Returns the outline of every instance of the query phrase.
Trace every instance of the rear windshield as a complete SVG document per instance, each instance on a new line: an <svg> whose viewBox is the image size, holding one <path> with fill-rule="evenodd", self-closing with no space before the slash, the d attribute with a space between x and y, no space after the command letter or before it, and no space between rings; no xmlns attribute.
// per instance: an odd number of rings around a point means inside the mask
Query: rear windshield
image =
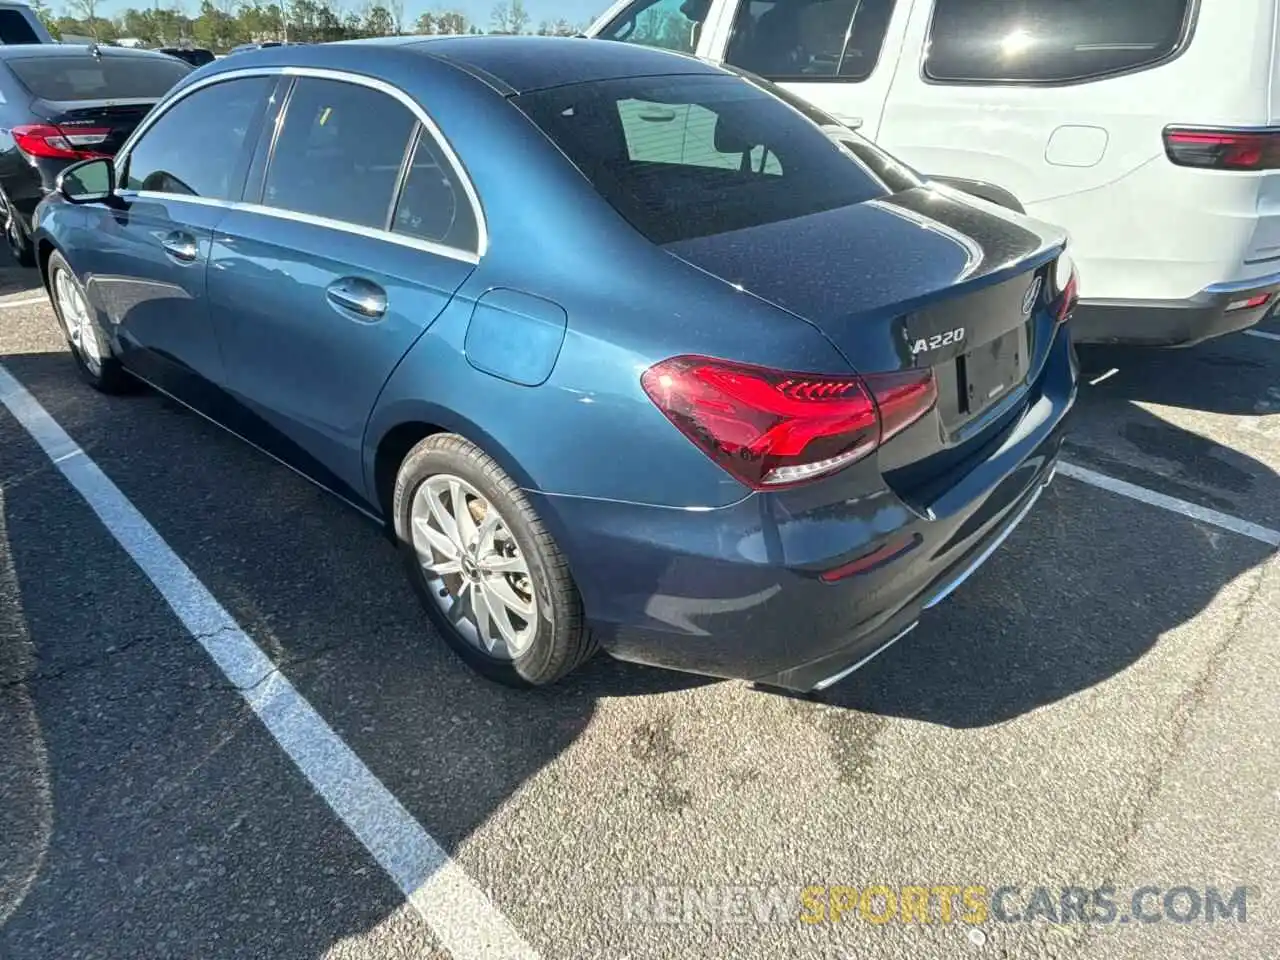
<svg viewBox="0 0 1280 960"><path fill-rule="evenodd" d="M191 67L182 61L166 57L109 57L95 58L87 54L83 58L70 56L28 57L9 59L8 64L21 83L37 98L56 101L82 101L112 99L158 99L191 71Z"/></svg>
<svg viewBox="0 0 1280 960"><path fill-rule="evenodd" d="M514 101L569 158L607 201L648 239L661 244L776 222L864 201L888 193L882 184L851 159L804 115L749 81L728 76L682 76L620 79L555 88L524 95Z"/></svg>
<svg viewBox="0 0 1280 960"><path fill-rule="evenodd" d="M161 48L159 52L175 57L195 66L202 66L215 60L215 56L210 51L203 49Z"/></svg>
<svg viewBox="0 0 1280 960"><path fill-rule="evenodd" d="M1179 49L1187 33L1190 0L936 0L930 31L925 74L936 80L991 82L1056 82L1075 81L1140 68L1163 60Z"/></svg>

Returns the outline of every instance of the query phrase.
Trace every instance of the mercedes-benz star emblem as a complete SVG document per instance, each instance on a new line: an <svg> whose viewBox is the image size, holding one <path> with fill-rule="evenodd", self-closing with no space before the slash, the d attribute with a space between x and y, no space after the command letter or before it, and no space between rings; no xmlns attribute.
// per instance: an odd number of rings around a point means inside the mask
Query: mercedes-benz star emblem
<svg viewBox="0 0 1280 960"><path fill-rule="evenodd" d="M1022 303L1022 312L1024 316L1029 316L1035 304L1041 290L1042 280L1037 276L1025 293Z"/></svg>

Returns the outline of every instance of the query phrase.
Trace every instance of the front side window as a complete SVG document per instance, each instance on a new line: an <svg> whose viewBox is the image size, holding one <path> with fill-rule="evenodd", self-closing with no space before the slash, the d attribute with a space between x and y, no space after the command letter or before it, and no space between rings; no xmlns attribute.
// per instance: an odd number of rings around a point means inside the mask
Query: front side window
<svg viewBox="0 0 1280 960"><path fill-rule="evenodd" d="M598 38L672 50L691 54L695 50L700 29L710 7L710 0L642 0L624 10L598 34Z"/></svg>
<svg viewBox="0 0 1280 960"><path fill-rule="evenodd" d="M894 0L742 0L736 13L725 56L726 62L770 79L840 79L856 81L868 79L877 64L894 8Z"/></svg>
<svg viewBox="0 0 1280 960"><path fill-rule="evenodd" d="M924 64L925 74L934 80L972 82L1061 82L1081 80L1153 65L1179 50L1187 33L1191 0L1149 0L1143 3L1127 3L1114 0L936 0Z"/></svg>
<svg viewBox="0 0 1280 960"><path fill-rule="evenodd" d="M399 176L417 121L410 109L385 93L352 83L303 77L298 80L286 106L285 117L267 171L262 200L264 205L372 228L386 228Z"/></svg>
<svg viewBox="0 0 1280 960"><path fill-rule="evenodd" d="M514 99L516 104L560 148L599 193L640 232L655 243L663 244L785 220L857 203L889 193L886 188L807 117L760 86L737 77L721 76L642 77L578 84L529 93Z"/></svg>
<svg viewBox="0 0 1280 960"><path fill-rule="evenodd" d="M238 166L245 143L256 133L256 122L275 84L275 78L252 77L221 82L197 91L178 101L144 132L128 156L121 182L124 188L137 191L151 191L224 200L239 199Z"/></svg>

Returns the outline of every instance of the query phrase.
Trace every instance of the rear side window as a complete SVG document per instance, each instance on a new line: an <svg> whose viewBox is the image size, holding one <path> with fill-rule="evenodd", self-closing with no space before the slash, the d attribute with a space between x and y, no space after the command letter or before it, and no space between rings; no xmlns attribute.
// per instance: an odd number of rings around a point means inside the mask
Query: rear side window
<svg viewBox="0 0 1280 960"><path fill-rule="evenodd" d="M0 9L0 43L7 45L41 43L41 39L32 26L29 20L22 12L11 9Z"/></svg>
<svg viewBox="0 0 1280 960"><path fill-rule="evenodd" d="M392 220L392 230L397 233L472 252L478 251L478 227L472 206L459 181L439 154L437 146L427 132L419 126L418 140Z"/></svg>
<svg viewBox="0 0 1280 960"><path fill-rule="evenodd" d="M139 139L128 156L122 184L126 189L203 197L222 200L238 199L239 184L238 170L245 143L257 133L257 122L275 84L274 78L254 77L221 82L187 95L165 112Z"/></svg>
<svg viewBox="0 0 1280 960"><path fill-rule="evenodd" d="M183 62L161 55L142 57L105 56L98 58L87 55L81 57L75 56L25 57L9 59L8 65L21 83L34 97L55 101L159 99L192 70Z"/></svg>
<svg viewBox="0 0 1280 960"><path fill-rule="evenodd" d="M372 228L386 228L400 173L417 121L415 115L404 105L385 93L352 83L300 77L287 104L285 118L266 174L263 205Z"/></svg>
<svg viewBox="0 0 1280 960"><path fill-rule="evenodd" d="M841 79L857 81L869 78L877 63L894 9L894 0L742 0L737 11L724 57L727 62L769 79Z"/></svg>
<svg viewBox="0 0 1280 960"><path fill-rule="evenodd" d="M854 204L888 193L886 189L802 114L752 83L731 76L631 78L568 86L526 94L514 101L575 164L604 198L648 239L660 244L736 230Z"/></svg>
<svg viewBox="0 0 1280 960"><path fill-rule="evenodd" d="M1145 0L1142 4L1117 0L936 0L924 67L927 77L944 81L993 82L1066 82L1083 80L1152 65L1178 51L1188 33L1192 0Z"/></svg>

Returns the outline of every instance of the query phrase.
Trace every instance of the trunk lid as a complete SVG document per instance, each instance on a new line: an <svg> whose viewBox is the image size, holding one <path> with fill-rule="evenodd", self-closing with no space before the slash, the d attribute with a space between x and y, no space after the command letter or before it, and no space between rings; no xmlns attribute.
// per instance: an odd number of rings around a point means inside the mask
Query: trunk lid
<svg viewBox="0 0 1280 960"><path fill-rule="evenodd" d="M66 101L36 99L31 106L32 112L42 119L61 128L69 135L75 135L77 131L92 130L103 130L106 138L88 148L96 153L114 155L155 104L157 100L120 100Z"/></svg>
<svg viewBox="0 0 1280 960"><path fill-rule="evenodd" d="M881 453L882 468L890 470L931 459L936 472L984 442L995 422L1015 407L1034 371L1039 347L1046 347L1053 323L1046 308L1051 294L1052 264L1066 240L1059 230L949 190L923 187L855 205L737 231L667 244L667 252L812 324L825 335L860 374L932 367L940 397L935 412L888 444ZM932 458L950 449L957 457Z"/></svg>

